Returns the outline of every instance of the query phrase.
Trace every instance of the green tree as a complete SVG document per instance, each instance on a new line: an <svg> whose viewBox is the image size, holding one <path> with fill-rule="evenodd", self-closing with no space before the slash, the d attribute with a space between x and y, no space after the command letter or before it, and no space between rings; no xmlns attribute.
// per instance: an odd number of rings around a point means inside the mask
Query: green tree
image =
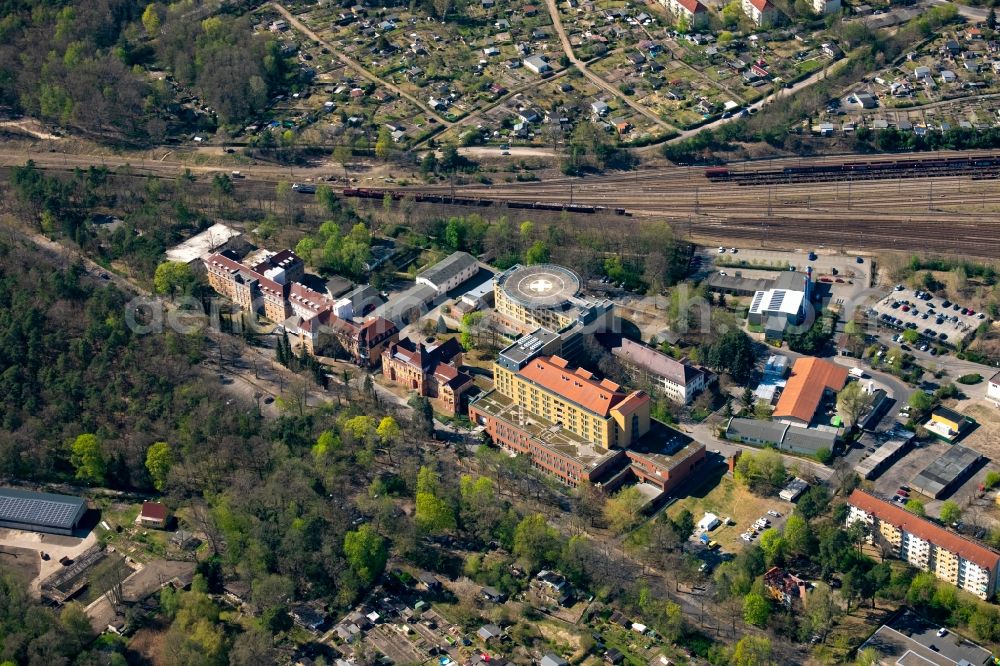
<svg viewBox="0 0 1000 666"><path fill-rule="evenodd" d="M606 501L604 509L604 515L610 526L615 532L624 533L635 525L640 519L645 500L640 491L634 486L629 486Z"/></svg>
<svg viewBox="0 0 1000 666"><path fill-rule="evenodd" d="M468 312L462 317L461 324L460 342L466 351L470 351L475 347L478 336L478 328L484 316L481 311Z"/></svg>
<svg viewBox="0 0 1000 666"><path fill-rule="evenodd" d="M142 15L141 20L144 28L147 34L150 38L156 38L159 34L161 22L158 13L154 4L150 3L146 7Z"/></svg>
<svg viewBox="0 0 1000 666"><path fill-rule="evenodd" d="M787 548L787 544L781 533L775 529L771 528L766 530L760 535L759 544L765 555L766 561L769 566L773 566L782 562Z"/></svg>
<svg viewBox="0 0 1000 666"><path fill-rule="evenodd" d="M732 329L726 333L714 344L710 346L707 353L703 357L708 365L715 370L728 373L738 383L745 383L749 381L756 363L756 354L751 340L744 332L738 329Z"/></svg>
<svg viewBox="0 0 1000 666"><path fill-rule="evenodd" d="M437 473L432 468L424 466L420 468L417 480L415 518L418 527L423 531L434 534L438 534L454 530L457 526L457 522L454 509L451 505L442 495L442 490Z"/></svg>
<svg viewBox="0 0 1000 666"><path fill-rule="evenodd" d="M383 571L387 560L387 552L385 540L370 525L364 524L357 530L346 533L344 540L343 551L349 565L362 581L369 585L373 583Z"/></svg>
<svg viewBox="0 0 1000 666"><path fill-rule="evenodd" d="M335 431L327 430L321 433L312 449L313 456L318 460L323 458L341 447L341 442Z"/></svg>
<svg viewBox="0 0 1000 666"><path fill-rule="evenodd" d="M904 505L907 510L919 516L925 516L926 512L924 504L920 501L915 499L908 499Z"/></svg>
<svg viewBox="0 0 1000 666"><path fill-rule="evenodd" d="M991 7L989 12L987 16L986 23L987 27L991 30L996 30L998 25L997 15L995 8Z"/></svg>
<svg viewBox="0 0 1000 666"><path fill-rule="evenodd" d="M390 445L395 443L399 438L402 432L400 427L396 420L391 416L385 416L380 421L376 430L376 434L381 442L385 445Z"/></svg>
<svg viewBox="0 0 1000 666"><path fill-rule="evenodd" d="M527 516L521 520L514 531L513 551L515 555L526 563L529 569L533 572L542 566L555 562L560 550L560 545L558 534L554 528L550 526L542 514L538 513Z"/></svg>
<svg viewBox="0 0 1000 666"><path fill-rule="evenodd" d="M770 603L763 595L757 592L751 592L744 597L743 606L743 613L744 621L748 624L760 627L766 626L770 613Z"/></svg>
<svg viewBox="0 0 1000 666"><path fill-rule="evenodd" d="M787 520L783 533L788 552L793 555L800 556L805 556L811 553L814 547L814 541L810 526L804 517L795 511Z"/></svg>
<svg viewBox="0 0 1000 666"><path fill-rule="evenodd" d="M171 467L173 463L173 454L169 444L161 441L151 445L147 451L145 466L151 477L155 488L159 491L163 491Z"/></svg>
<svg viewBox="0 0 1000 666"><path fill-rule="evenodd" d="M154 291L159 294L169 294L172 299L178 292L183 293L195 282L195 276L189 265L179 262L168 261L158 264L154 274Z"/></svg>
<svg viewBox="0 0 1000 666"><path fill-rule="evenodd" d="M768 666L772 663L772 643L767 637L748 635L740 639L734 647L732 662L732 666Z"/></svg>
<svg viewBox="0 0 1000 666"><path fill-rule="evenodd" d="M984 481L984 487L987 489L991 489L995 487L1000 484L1000 472L995 471L991 471L986 474Z"/></svg>
<svg viewBox="0 0 1000 666"><path fill-rule="evenodd" d="M530 247L528 249L525 254L525 260L527 264L538 264L547 263L550 259L550 253L548 247L544 241L538 240Z"/></svg>
<svg viewBox="0 0 1000 666"><path fill-rule="evenodd" d="M743 14L741 5L738 0L734 0L723 7L721 14L722 21L726 28L730 30L738 26L742 15Z"/></svg>
<svg viewBox="0 0 1000 666"><path fill-rule="evenodd" d="M922 391L916 391L909 397L908 404L912 410L923 413L930 409L934 402L934 398Z"/></svg>
<svg viewBox="0 0 1000 666"><path fill-rule="evenodd" d="M855 666L878 666L881 662L881 654L874 648L868 647L859 650L855 659Z"/></svg>
<svg viewBox="0 0 1000 666"><path fill-rule="evenodd" d="M71 446L71 463L76 471L76 478L86 482L98 484L104 481L107 469L101 443L95 434L88 434L77 435Z"/></svg>
<svg viewBox="0 0 1000 666"><path fill-rule="evenodd" d="M315 239L311 238L307 236L301 239L295 246L295 253L303 259L306 263L311 265L312 261L312 257L317 245Z"/></svg>
<svg viewBox="0 0 1000 666"><path fill-rule="evenodd" d="M742 483L755 492L772 492L784 484L788 476L780 455L774 449L764 449L754 453L746 452L738 459L734 472L734 476L737 481Z"/></svg>
<svg viewBox="0 0 1000 666"><path fill-rule="evenodd" d="M678 514L676 518L670 520L671 526L678 536L681 541L686 541L694 533L695 525L694 517L691 511L684 507Z"/></svg>
<svg viewBox="0 0 1000 666"><path fill-rule="evenodd" d="M375 146L375 154L378 159L385 160L389 157L393 142L391 135L388 128L384 126L380 129Z"/></svg>
<svg viewBox="0 0 1000 666"><path fill-rule="evenodd" d="M940 510L940 520L946 524L956 523L961 518L962 512L958 504L952 500L947 500L942 503Z"/></svg>
<svg viewBox="0 0 1000 666"><path fill-rule="evenodd" d="M976 604L975 610L969 620L969 624L978 639L982 641L995 642L1000 638L1000 615L996 608L983 604Z"/></svg>
<svg viewBox="0 0 1000 666"><path fill-rule="evenodd" d="M838 409L844 416L852 426L857 424L858 420L868 409L872 404L873 396L864 390L860 382L852 381L847 384L837 395L837 405Z"/></svg>

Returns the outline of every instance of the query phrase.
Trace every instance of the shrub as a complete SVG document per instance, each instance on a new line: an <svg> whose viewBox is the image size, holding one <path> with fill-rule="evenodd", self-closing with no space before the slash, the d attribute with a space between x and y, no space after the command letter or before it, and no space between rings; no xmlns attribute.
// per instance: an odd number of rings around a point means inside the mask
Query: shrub
<svg viewBox="0 0 1000 666"><path fill-rule="evenodd" d="M981 375L977 373L972 373L961 376L957 379L958 383L967 385L971 385L980 383L984 379Z"/></svg>

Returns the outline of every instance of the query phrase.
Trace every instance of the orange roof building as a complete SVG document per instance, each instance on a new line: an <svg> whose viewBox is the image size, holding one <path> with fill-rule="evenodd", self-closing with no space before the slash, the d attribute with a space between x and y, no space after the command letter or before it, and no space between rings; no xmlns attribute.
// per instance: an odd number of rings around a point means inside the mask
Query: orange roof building
<svg viewBox="0 0 1000 666"><path fill-rule="evenodd" d="M808 425L812 420L827 391L837 392L844 388L848 375L848 368L817 358L808 357L798 359L794 365L790 376L772 415L774 420L797 425Z"/></svg>
<svg viewBox="0 0 1000 666"><path fill-rule="evenodd" d="M571 366L563 357L546 353L550 332L537 331L524 342L515 343L503 351L494 365L494 388L469 403L469 419L481 426L497 445L512 453L527 456L535 467L573 486L586 482L615 482L619 488L626 475L652 487L658 492L668 492L681 483L705 458L705 446L650 418L650 396L642 391L627 391L611 380L598 378L585 369Z"/></svg>
<svg viewBox="0 0 1000 666"><path fill-rule="evenodd" d="M902 507L857 488L848 499L849 511L847 518L847 526L860 521L866 525L869 533L868 541L888 549L895 556L985 600L995 595L1000 553L979 542L953 532L925 518L915 515Z"/></svg>

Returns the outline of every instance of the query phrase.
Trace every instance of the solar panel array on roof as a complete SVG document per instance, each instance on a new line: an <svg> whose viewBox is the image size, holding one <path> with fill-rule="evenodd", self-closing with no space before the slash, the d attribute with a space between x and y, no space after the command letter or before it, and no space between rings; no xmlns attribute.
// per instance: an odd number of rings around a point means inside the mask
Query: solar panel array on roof
<svg viewBox="0 0 1000 666"><path fill-rule="evenodd" d="M759 291L755 293L752 304L750 310L752 312L758 312L760 307L761 302L766 292L762 291Z"/></svg>
<svg viewBox="0 0 1000 666"><path fill-rule="evenodd" d="M786 293L784 290L774 290L771 295L771 298L767 309L770 311L780 310Z"/></svg>
<svg viewBox="0 0 1000 666"><path fill-rule="evenodd" d="M10 527L41 531L50 531L69 532L76 526L86 509L86 501L82 498L55 494L34 492L8 488L0 488L0 524Z"/></svg>

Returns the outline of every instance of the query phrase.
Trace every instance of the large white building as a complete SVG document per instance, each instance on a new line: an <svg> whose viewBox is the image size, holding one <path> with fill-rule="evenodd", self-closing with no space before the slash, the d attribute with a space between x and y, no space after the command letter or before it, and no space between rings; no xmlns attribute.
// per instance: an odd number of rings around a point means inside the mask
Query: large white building
<svg viewBox="0 0 1000 666"><path fill-rule="evenodd" d="M987 390L987 399L994 401L1000 406L1000 372L999 372L989 379Z"/></svg>
<svg viewBox="0 0 1000 666"><path fill-rule="evenodd" d="M805 273L789 271L783 273L772 283L771 288L754 292L747 318L749 324L763 327L767 340L781 341L787 326L802 323L811 295L811 270Z"/></svg>
<svg viewBox="0 0 1000 666"><path fill-rule="evenodd" d="M864 523L868 530L868 541L888 548L894 556L920 569L932 572L936 576L984 600L992 598L996 590L998 565L1000 561L1000 553L979 542L964 537L906 510L900 506L856 488L848 499L849 511L846 521L848 526L858 522Z"/></svg>
<svg viewBox="0 0 1000 666"><path fill-rule="evenodd" d="M417 284L429 286L440 295L445 294L476 275L480 269L476 258L465 252L458 251L450 255L438 263L419 274L416 279Z"/></svg>
<svg viewBox="0 0 1000 666"><path fill-rule="evenodd" d="M687 405L705 388L707 376L706 372L686 361L680 361L640 343L621 337L616 343L612 343L611 353L624 364L647 380L654 390L662 394L674 403Z"/></svg>
<svg viewBox="0 0 1000 666"><path fill-rule="evenodd" d="M840 11L841 7L841 0L813 0L812 3L814 11L818 14L825 15L834 13Z"/></svg>

